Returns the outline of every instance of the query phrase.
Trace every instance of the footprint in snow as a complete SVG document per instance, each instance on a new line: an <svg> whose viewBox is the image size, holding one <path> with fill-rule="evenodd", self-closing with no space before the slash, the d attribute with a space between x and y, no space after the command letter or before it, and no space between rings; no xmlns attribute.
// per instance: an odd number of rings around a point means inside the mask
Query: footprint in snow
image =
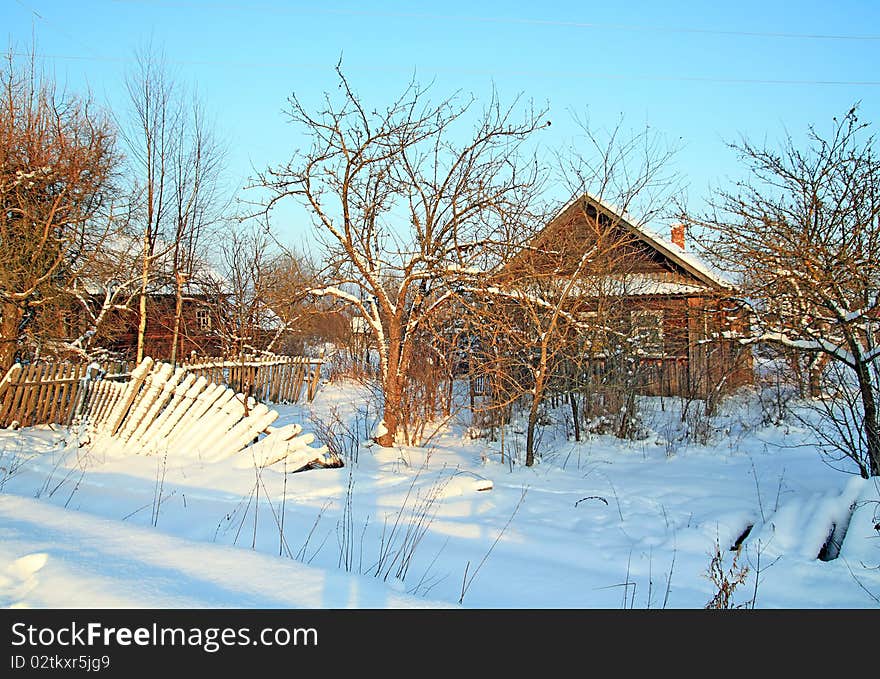
<svg viewBox="0 0 880 679"><path fill-rule="evenodd" d="M38 585L37 573L44 567L48 560L48 553L33 553L19 558L15 560L0 571L0 608L17 608L27 606L21 601Z"/></svg>

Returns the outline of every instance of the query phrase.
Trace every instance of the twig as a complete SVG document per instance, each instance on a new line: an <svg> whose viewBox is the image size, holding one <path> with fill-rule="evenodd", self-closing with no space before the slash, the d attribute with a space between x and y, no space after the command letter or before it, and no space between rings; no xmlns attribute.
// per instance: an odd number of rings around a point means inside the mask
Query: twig
<svg viewBox="0 0 880 679"><path fill-rule="evenodd" d="M755 481L756 489L757 499L762 520L762 522L766 523L766 519L763 507L760 488L757 472L754 463L750 456L751 471Z"/></svg>
<svg viewBox="0 0 880 679"><path fill-rule="evenodd" d="M286 497L287 475L287 459L285 456L283 467L283 489L281 511L279 547L279 556L282 556L282 548L285 544L284 537L284 523L285 517ZM291 556L289 548L288 549L288 556Z"/></svg>
<svg viewBox="0 0 880 679"><path fill-rule="evenodd" d="M604 498L600 496L589 496L582 498L574 503L574 506L577 507L579 503L584 501L593 499L602 501L607 507L609 505L608 501Z"/></svg>
<svg viewBox="0 0 880 679"><path fill-rule="evenodd" d="M323 515L331 501L327 501L316 516L316 518L309 532L308 533L304 542L297 554L295 558L297 560L302 560L306 554L308 545L314 532L316 529Z"/></svg>
<svg viewBox="0 0 880 679"><path fill-rule="evenodd" d="M880 604L880 596L876 595L869 590L867 588L857 577L848 563L844 557L843 561L856 584L872 599L875 603Z"/></svg>
<svg viewBox="0 0 880 679"><path fill-rule="evenodd" d="M255 548L258 520L259 498L259 490L261 483L261 475L259 469L256 472L256 488L255 499L256 497L255 505L254 522L252 542L252 550Z"/></svg>
<svg viewBox="0 0 880 679"><path fill-rule="evenodd" d="M470 579L467 579L467 566L465 572L465 577L462 588L461 596L458 603L462 605L465 594L470 587L474 579L484 564L507 529L523 503L529 488L523 488L520 498L507 521L471 576Z"/></svg>
<svg viewBox="0 0 880 679"><path fill-rule="evenodd" d="M677 549L673 550L672 560L667 578L666 588L662 608L665 610L667 606L671 589L671 584L672 576L674 569L676 555Z"/></svg>
<svg viewBox="0 0 880 679"><path fill-rule="evenodd" d="M243 525L248 513L255 492L257 487L256 482L254 486L248 496L248 502L243 515L234 539L233 545L237 544ZM236 512L238 508L237 506Z"/></svg>

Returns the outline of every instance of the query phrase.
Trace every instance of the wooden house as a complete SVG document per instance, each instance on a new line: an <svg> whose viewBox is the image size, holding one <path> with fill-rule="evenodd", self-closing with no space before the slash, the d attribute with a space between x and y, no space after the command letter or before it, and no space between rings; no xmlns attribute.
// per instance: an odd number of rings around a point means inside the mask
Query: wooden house
<svg viewBox="0 0 880 679"><path fill-rule="evenodd" d="M591 195L583 194L570 201L520 252L494 274L500 287L531 286L552 300L554 294L566 294L570 300L567 305L587 328L619 328L618 337L626 337L640 367L642 393L653 395L691 395L702 397L752 381L750 350L735 340L746 321L732 301L736 286L686 249L684 226L674 226L668 239L641 225ZM600 371L609 359L608 341L596 333L583 349L592 361L594 371Z"/></svg>
<svg viewBox="0 0 880 679"><path fill-rule="evenodd" d="M183 358L195 353L201 356L217 356L222 354L222 340L218 332L221 320L218 316L218 304L203 293L188 293L183 299L178 339L177 356ZM176 302L175 294L170 292L151 292L147 298L147 321L144 342L144 354L160 360L169 360L173 340ZM139 315L136 297L131 308L115 312L116 317L108 321L106 333L101 339L100 345L130 360L136 358Z"/></svg>

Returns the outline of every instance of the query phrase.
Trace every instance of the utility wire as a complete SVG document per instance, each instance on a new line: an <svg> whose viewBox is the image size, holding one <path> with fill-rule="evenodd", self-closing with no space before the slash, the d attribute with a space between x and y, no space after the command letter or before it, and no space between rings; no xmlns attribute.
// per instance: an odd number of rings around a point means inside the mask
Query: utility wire
<svg viewBox="0 0 880 679"><path fill-rule="evenodd" d="M277 6L215 2L200 3L183 0L111 0L118 4L158 5L168 7L221 10L237 10L253 12L296 14L346 15L360 17L399 18L433 22L441 21L567 27L634 32L679 33L748 37L815 40L864 41L880 41L880 35L854 35L838 34L708 29L688 27L629 24L611 24L568 20L538 19L515 17L451 15L411 12L398 12L375 10Z"/></svg>
<svg viewBox="0 0 880 679"><path fill-rule="evenodd" d="M52 30L58 33L77 46L85 51L97 56L97 52L89 45L76 38L62 28L55 22L50 20L31 6L22 0L15 0L18 4L33 15L34 19L42 23Z"/></svg>
<svg viewBox="0 0 880 679"><path fill-rule="evenodd" d="M840 86L854 86L873 87L880 86L880 81L868 80L842 80L743 78L703 76L601 73L575 71L539 71L500 69L475 69L444 67L434 69L426 67L415 71L493 76L501 75L525 77L554 78L680 82L695 82L729 84ZM239 62L220 60L190 60L168 59L169 63L184 66L204 66L224 68L331 70L327 64L287 62ZM120 57L104 57L62 54L37 54L35 58L130 63L133 59ZM381 65L359 65L351 66L351 71L388 72L414 72L412 67ZM13 52L17 56L30 57L35 55L23 52Z"/></svg>

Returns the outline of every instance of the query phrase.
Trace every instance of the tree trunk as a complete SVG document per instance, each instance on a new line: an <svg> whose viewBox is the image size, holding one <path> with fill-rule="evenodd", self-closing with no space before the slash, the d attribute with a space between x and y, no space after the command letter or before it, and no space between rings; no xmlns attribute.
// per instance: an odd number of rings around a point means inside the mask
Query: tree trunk
<svg viewBox="0 0 880 679"><path fill-rule="evenodd" d="M15 362L19 344L19 328L23 314L22 309L17 305L5 302L2 306L2 320L0 320L0 368L4 375Z"/></svg>
<svg viewBox="0 0 880 679"><path fill-rule="evenodd" d="M548 380L548 350L546 342L543 342L540 347L540 356L537 368L534 371L534 379L533 396L528 423L526 449L526 466L533 466L535 458L534 450L535 444L535 430L540 406L543 400Z"/></svg>
<svg viewBox="0 0 880 679"><path fill-rule="evenodd" d="M383 417L385 432L375 440L384 447L390 447L394 445L401 422L403 403L403 397L404 377L401 364L403 356L403 336L399 319L391 317L385 331L387 344L384 348L380 346L380 359L384 400Z"/></svg>
<svg viewBox="0 0 880 679"><path fill-rule="evenodd" d="M534 465L535 457L535 433L541 400L534 396L529 414L527 430L526 453L526 466L530 467Z"/></svg>
<svg viewBox="0 0 880 679"><path fill-rule="evenodd" d="M383 419L385 428L385 432L377 438L377 443L384 447L392 447L395 441L398 428L400 424L400 415L402 395L402 390L399 380L395 374L389 374L384 391L385 399L383 413Z"/></svg>
<svg viewBox="0 0 880 679"><path fill-rule="evenodd" d="M570 384L569 386L568 397L572 415L575 441L580 443L581 437L579 415L579 411L576 396Z"/></svg>
<svg viewBox="0 0 880 679"><path fill-rule="evenodd" d="M137 338L137 346L136 363L139 364L143 360L145 352L145 337L147 322L147 312L146 307L147 298L146 293L142 291L139 296L139 316Z"/></svg>
<svg viewBox="0 0 880 679"><path fill-rule="evenodd" d="M170 361L173 366L177 368L177 359L182 311L183 284L184 278L178 271L176 274L176 289L175 312L172 337Z"/></svg>
<svg viewBox="0 0 880 679"><path fill-rule="evenodd" d="M818 398L823 395L823 388L824 372L830 360L828 355L824 354L819 354L809 361L809 375L810 397Z"/></svg>
<svg viewBox="0 0 880 679"><path fill-rule="evenodd" d="M862 469L862 475L868 472L870 476L880 476L880 428L878 428L878 412L876 398L870 374L870 366L864 363L858 363L856 368L863 408L864 422L864 430L867 448L868 462L868 469Z"/></svg>
<svg viewBox="0 0 880 679"><path fill-rule="evenodd" d="M141 289L139 299L139 318L137 340L137 351L136 362L139 366L144 357L145 349L145 338L147 323L147 295L150 266L150 260L147 247L148 241L145 235L143 259L141 277Z"/></svg>

